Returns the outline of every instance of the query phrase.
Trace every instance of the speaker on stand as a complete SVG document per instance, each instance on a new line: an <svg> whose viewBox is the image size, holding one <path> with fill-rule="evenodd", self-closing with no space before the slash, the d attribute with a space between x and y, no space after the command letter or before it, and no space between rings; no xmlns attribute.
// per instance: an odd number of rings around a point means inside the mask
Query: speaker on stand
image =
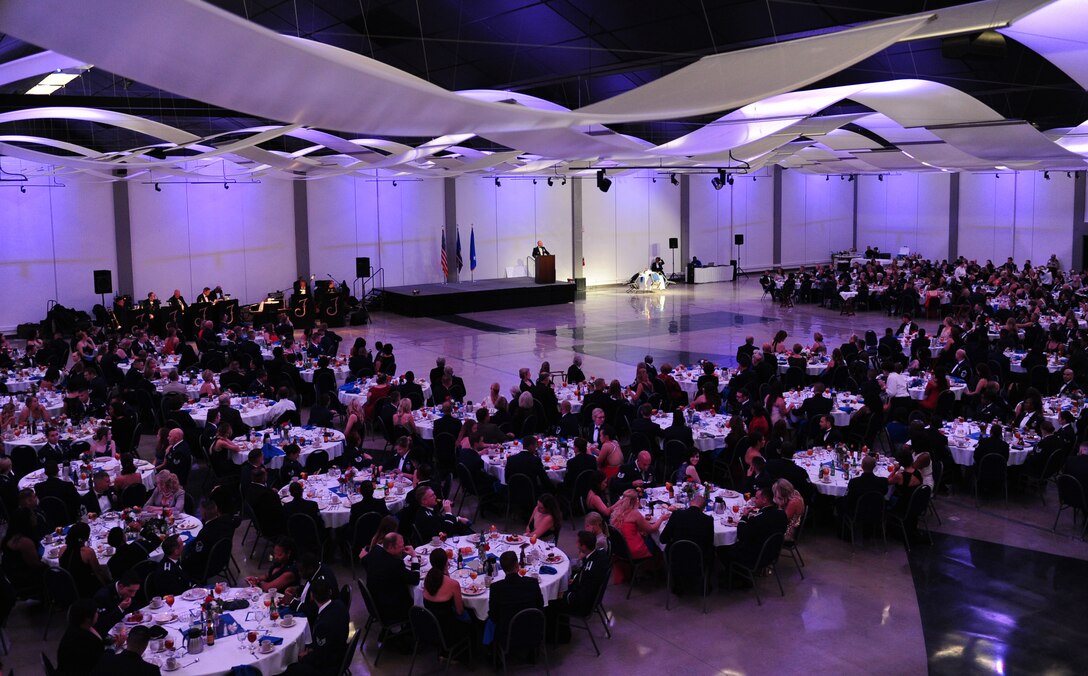
<svg viewBox="0 0 1088 676"><path fill-rule="evenodd" d="M112 282L112 272L108 269L102 270L93 270L93 276L94 292L100 294L102 306L105 308L104 294L113 293Z"/></svg>
<svg viewBox="0 0 1088 676"><path fill-rule="evenodd" d="M672 272L674 276L676 272L675 267L675 259L676 249L678 249L678 238L674 237L670 237L668 242L669 248L672 253Z"/></svg>
<svg viewBox="0 0 1088 676"><path fill-rule="evenodd" d="M744 243L744 233L738 233L734 235L734 243L737 249L736 263L734 273L734 281L743 274L747 278L747 272L743 270L740 263L741 259L741 248Z"/></svg>

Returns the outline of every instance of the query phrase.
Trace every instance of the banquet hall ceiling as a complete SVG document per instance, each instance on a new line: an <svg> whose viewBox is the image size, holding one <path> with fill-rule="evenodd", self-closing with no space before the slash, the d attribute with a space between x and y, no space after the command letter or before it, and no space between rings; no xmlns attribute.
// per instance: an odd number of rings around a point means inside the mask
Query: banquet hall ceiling
<svg viewBox="0 0 1088 676"><path fill-rule="evenodd" d="M663 2L656 0L212 0L208 3L274 32L307 39L360 54L449 91L481 89L511 91L577 110L649 84L707 56L823 34L848 26L969 4L945 0L744 0ZM1083 87L1043 56L1010 37L1003 58L950 58L943 55L941 37L898 42L802 89L812 90L906 79L931 81L965 93L1009 120L1025 121L1039 130L1076 126L1088 119L1088 95ZM200 138L268 125L280 125L286 121L259 117L178 95L95 67L49 97L24 94L40 77L0 85L0 114L45 106L74 106L128 114L166 125ZM0 123L0 134L49 138L106 153L120 151L155 142L142 133L95 121L49 118ZM657 147L693 133L729 111L676 119L608 123L608 129ZM40 52L41 48L4 33L0 39L0 65ZM260 149L290 154L312 145L311 140L282 134L261 144ZM818 111L819 116L871 113L874 109L845 97ZM458 147L490 151L508 150L493 134L460 139ZM381 138L416 148L434 137L385 134ZM874 140L878 149L890 144L872 129L847 123L844 129ZM350 140L366 130L325 128L329 132Z"/></svg>

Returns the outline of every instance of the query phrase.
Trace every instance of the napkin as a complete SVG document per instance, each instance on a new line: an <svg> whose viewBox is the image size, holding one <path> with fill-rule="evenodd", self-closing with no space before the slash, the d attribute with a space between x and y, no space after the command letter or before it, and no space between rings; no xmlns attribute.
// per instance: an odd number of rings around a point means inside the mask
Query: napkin
<svg viewBox="0 0 1088 676"><path fill-rule="evenodd" d="M269 641L273 645L278 646L283 643L283 638L269 635L264 635L259 638L257 643L260 644L265 641Z"/></svg>
<svg viewBox="0 0 1088 676"><path fill-rule="evenodd" d="M303 427L304 430L312 430L316 429L316 425L309 424L304 426Z"/></svg>
<svg viewBox="0 0 1088 676"><path fill-rule="evenodd" d="M273 458L285 455L285 452L280 448L270 443L265 443L262 448L263 455L266 462Z"/></svg>
<svg viewBox="0 0 1088 676"><path fill-rule="evenodd" d="M216 631L216 638L222 638L244 632L245 631L233 617L230 613L223 613L220 617Z"/></svg>
<svg viewBox="0 0 1088 676"><path fill-rule="evenodd" d="M557 569L549 565L542 565L539 572L542 574L554 575L558 573Z"/></svg>

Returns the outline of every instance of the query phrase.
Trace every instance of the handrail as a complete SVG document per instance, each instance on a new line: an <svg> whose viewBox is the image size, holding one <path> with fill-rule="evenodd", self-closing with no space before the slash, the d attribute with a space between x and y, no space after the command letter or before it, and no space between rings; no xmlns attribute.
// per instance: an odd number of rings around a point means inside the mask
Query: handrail
<svg viewBox="0 0 1088 676"><path fill-rule="evenodd" d="M367 283L373 281L372 290L383 289L385 285L384 274L384 267L379 267L368 278L356 278L352 285L353 295L355 288L355 284L361 280L362 281L361 288L362 294L361 292L360 300L364 299L367 294ZM374 279L380 276L380 281L374 281Z"/></svg>

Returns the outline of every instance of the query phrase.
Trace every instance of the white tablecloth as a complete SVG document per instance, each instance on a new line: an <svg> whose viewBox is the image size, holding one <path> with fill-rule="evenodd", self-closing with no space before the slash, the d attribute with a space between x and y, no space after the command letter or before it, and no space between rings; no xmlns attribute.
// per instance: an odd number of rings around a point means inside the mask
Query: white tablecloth
<svg viewBox="0 0 1088 676"><path fill-rule="evenodd" d="M45 434L40 432L35 435L24 434L10 437L8 433L4 433L4 445L6 453L9 456L14 448L21 445L31 446L36 451L46 444ZM72 434L64 430L60 435L60 440L70 443L74 443L82 441L89 442L93 439L93 429L91 425L78 428L74 428Z"/></svg>
<svg viewBox="0 0 1088 676"><path fill-rule="evenodd" d="M975 422L963 422L945 423L941 431L948 437L950 451L957 465L969 466L974 464L974 453L977 447L980 434L980 428ZM1038 437L1030 436L1018 441L1014 440L1009 442L1010 450L1008 465L1013 466L1022 465L1035 446L1038 441Z"/></svg>
<svg viewBox="0 0 1088 676"><path fill-rule="evenodd" d="M805 372L807 376L818 376L826 370L829 359L826 355L823 356L809 357L806 365ZM787 356L783 354L777 355L778 371L780 374L784 374L788 371L789 365Z"/></svg>
<svg viewBox="0 0 1088 676"><path fill-rule="evenodd" d="M356 399L365 402L368 396L370 388L377 383L376 378L367 378L350 384L346 383L338 390L338 398L340 402L346 406ZM421 386L422 391L422 395L425 401L431 397L431 387L429 382L425 379L415 381L415 383ZM403 384L403 379L394 379L394 385Z"/></svg>
<svg viewBox="0 0 1088 676"><path fill-rule="evenodd" d="M39 384L45 372L44 368L31 368L29 369L20 369L17 371L9 371L4 383L9 393L28 392L33 384Z"/></svg>
<svg viewBox="0 0 1088 676"><path fill-rule="evenodd" d="M49 392L39 391L36 395L39 401L53 419L64 413L64 395L58 392ZM25 407L25 401L15 401L16 409L16 414L20 416ZM12 396L9 400L15 400ZM1 401L0 403L6 403Z"/></svg>
<svg viewBox="0 0 1088 676"><path fill-rule="evenodd" d="M863 403L858 396L849 392L836 392L831 411L831 415L835 426L844 427L849 425L850 417L862 407ZM805 400L813 396L814 392L810 386L798 391L788 391L784 393L784 400L787 405L798 409ZM829 398L829 391L825 391L824 397Z"/></svg>
<svg viewBox="0 0 1088 676"><path fill-rule="evenodd" d="M740 509L745 503L743 495L734 491L718 488L711 492L708 515L712 517L714 530L713 543L715 547L725 546L734 544L737 539L737 521ZM655 487L646 492L649 500L658 500L673 504L680 504L678 500L680 492L679 488L674 488L674 496L670 499L667 489L663 487ZM714 512L715 503L718 497L722 498L726 505L726 512L721 515ZM642 510L648 520L656 519L660 514L660 506L657 511L650 512L649 508ZM667 522L657 531L652 534L654 541L660 546L664 547L660 541L660 531L666 527ZM734 513L731 509L734 505L738 506L738 512Z"/></svg>
<svg viewBox="0 0 1088 676"><path fill-rule="evenodd" d="M293 427L288 431L291 439L298 437L300 441L300 449L299 462L305 467L307 457L315 451L322 450L327 452L330 460L340 457L344 451L344 434L332 428L316 428L312 429ZM262 447L264 434L269 433L271 443L281 449L287 442L280 443L278 433L269 430L254 430L249 437L238 437L234 440L243 450L232 454L233 463L240 465L247 461L249 449ZM265 466L271 469L278 469L282 467L284 455L276 455L265 460ZM327 433L328 440L324 439Z"/></svg>
<svg viewBox="0 0 1088 676"><path fill-rule="evenodd" d="M344 385L350 376L350 371L346 365L331 367L334 373L337 385ZM312 382L315 367L310 367L300 370L300 375L305 382Z"/></svg>
<svg viewBox="0 0 1088 676"><path fill-rule="evenodd" d="M243 422L251 427L257 428L265 426L272 422L271 406L275 402L265 399L256 399L249 397L232 397L231 402L232 407L239 411ZM203 401L195 404L188 404L181 409L190 413L195 423L202 428L205 424L207 419L207 409L219 406L217 401Z"/></svg>
<svg viewBox="0 0 1088 676"><path fill-rule="evenodd" d="M108 532L115 527L125 527L120 512L108 512L89 522L91 526L91 539L88 543L96 552L99 563L104 567L115 552L107 543ZM183 544L196 537L202 529L203 524L196 516L181 513L174 515L175 523L171 532L179 535ZM49 534L41 542L44 549L42 559L46 564L55 567L59 567L59 559L64 549L64 536L55 537ZM162 560L163 554L160 546L148 555L150 559L157 562ZM126 529L128 542L133 542L137 537L137 531ZM148 517L153 515L145 511L141 516Z"/></svg>
<svg viewBox="0 0 1088 676"><path fill-rule="evenodd" d="M91 471L80 470L89 476L86 480L80 479L76 484L77 492L82 495L89 491L89 481L93 472L102 469L109 473L111 485L120 472L120 462L110 457L99 457L94 460ZM153 464L145 460L137 459L134 464L141 477L141 483L150 491L155 489L155 473ZM20 479L18 485L20 489L32 487L45 480L44 469L37 469ZM59 477L65 480L71 480L63 474L63 468Z"/></svg>
<svg viewBox="0 0 1088 676"><path fill-rule="evenodd" d="M369 470L353 475L349 492L345 495L340 489L340 474L338 470L333 470L328 474L309 475L304 483L304 497L317 502L325 526L329 528L341 528L349 523L351 506L362 498L358 493L358 484L371 478ZM375 498L385 498L386 506L390 513L398 513L404 508L408 493L411 489L411 480L400 476L396 481L391 494L385 485L375 488ZM288 505L293 499L288 493L289 486L284 486L279 492L282 502Z"/></svg>
<svg viewBox="0 0 1088 676"><path fill-rule="evenodd" d="M837 464L837 456L833 451L826 449L814 448L811 455L806 451L801 451L794 455L793 461L808 472L810 481L819 493L834 497L841 497L846 495L849 479L861 475L860 460L851 468L850 477L845 476L841 468ZM895 460L884 457L879 457L874 473L878 476L887 477L889 473L888 465ZM821 465L832 461L836 463L834 474L829 476L826 480L820 478Z"/></svg>
<svg viewBox="0 0 1088 676"><path fill-rule="evenodd" d="M1021 364L1022 360L1027 354L1026 352L1016 352L1006 349L1003 354L1010 359L1010 372L1022 374L1027 372ZM1067 360L1065 357L1056 357L1050 354L1047 359L1047 370L1052 374L1064 370Z"/></svg>
<svg viewBox="0 0 1088 676"><path fill-rule="evenodd" d="M545 606L557 598L567 589L570 572L570 560L564 552L539 539L535 545L526 545L526 559L538 555L541 561L526 565L526 575L538 575ZM485 585L483 575L479 574L475 580L471 579L466 570L456 571L453 563L450 572L452 577L462 584L464 606L473 612L480 621L488 617L489 591ZM459 547L471 548L463 552L466 567L477 561L476 543L481 535L461 537L452 537L440 546L454 553L454 560ZM523 536L513 536L519 538L519 543L508 543L506 534L497 534L497 538L484 535L490 549L488 554L497 557L509 549L520 552L520 543L527 543L528 539ZM416 548L422 559L421 573L424 577L429 569L428 555L434 546L429 544ZM416 605L423 605L422 581L413 591ZM539 573L542 565L550 566L556 570L555 574ZM505 576L495 561L497 572L493 580L500 580ZM467 590L474 585L479 589L478 593L470 594ZM555 560L544 560L549 554L555 556Z"/></svg>
<svg viewBox="0 0 1088 676"><path fill-rule="evenodd" d="M542 463L547 456L548 461L544 463L545 470L549 479L555 483L562 482L566 472L567 455L572 452L568 443L568 448L558 448L556 441L544 441L545 448L541 454ZM519 440L503 443L503 451L492 454L487 454L482 457L487 473L496 478L501 484L506 484L506 462L508 457L524 451Z"/></svg>
<svg viewBox="0 0 1088 676"><path fill-rule="evenodd" d="M725 437L728 433L728 423L730 416L726 414L718 414L712 415L707 411L693 413L692 422L688 422L693 434L695 447L700 451L705 452L723 448L725 441ZM673 418L671 414L661 414L652 417L653 422L657 423L663 430L671 426Z"/></svg>

